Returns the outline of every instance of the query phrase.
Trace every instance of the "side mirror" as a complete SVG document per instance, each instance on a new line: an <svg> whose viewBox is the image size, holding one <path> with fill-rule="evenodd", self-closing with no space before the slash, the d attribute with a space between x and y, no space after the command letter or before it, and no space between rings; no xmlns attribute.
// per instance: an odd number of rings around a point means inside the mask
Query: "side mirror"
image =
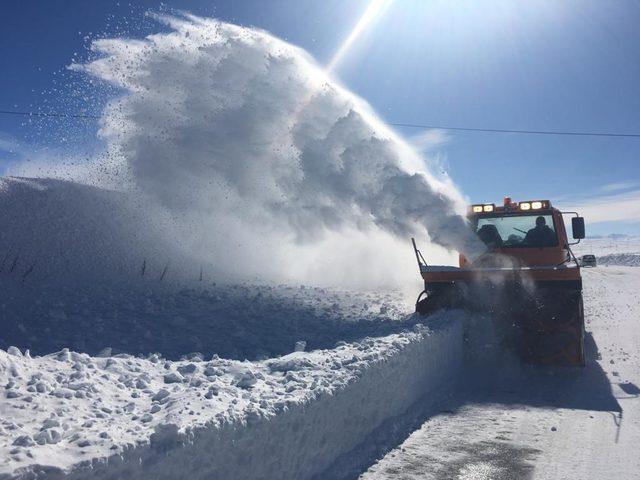
<svg viewBox="0 0 640 480"><path fill-rule="evenodd" d="M585 225L583 217L572 217L572 223L573 239L585 239Z"/></svg>

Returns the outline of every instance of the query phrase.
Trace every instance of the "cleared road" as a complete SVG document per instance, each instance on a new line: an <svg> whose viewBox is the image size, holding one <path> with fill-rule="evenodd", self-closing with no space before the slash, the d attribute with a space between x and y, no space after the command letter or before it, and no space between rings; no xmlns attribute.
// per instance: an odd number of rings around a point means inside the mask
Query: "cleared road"
<svg viewBox="0 0 640 480"><path fill-rule="evenodd" d="M492 371L472 376L456 400L445 403L400 445L389 452L360 477L364 480L383 479L460 479L468 480L509 479L639 479L640 472L640 267L600 267L593 269L583 269L584 277L588 359L586 369L549 369L513 366L507 361L497 364Z"/></svg>

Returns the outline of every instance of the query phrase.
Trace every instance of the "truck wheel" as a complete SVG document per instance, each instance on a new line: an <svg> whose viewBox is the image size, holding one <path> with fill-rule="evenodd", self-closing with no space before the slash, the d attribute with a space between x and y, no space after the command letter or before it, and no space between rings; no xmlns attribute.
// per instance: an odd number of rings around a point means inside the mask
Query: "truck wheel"
<svg viewBox="0 0 640 480"><path fill-rule="evenodd" d="M535 350L541 363L549 365L561 365L584 366L585 362L584 343L585 332L584 328L583 297L579 294L565 302L560 308L555 308L539 316L536 320L537 328L536 336L537 338Z"/></svg>
<svg viewBox="0 0 640 480"><path fill-rule="evenodd" d="M586 363L585 354L585 333L586 335L585 326L584 312L583 299L581 294L580 296L578 306L578 315L580 336L579 347L579 364L584 367Z"/></svg>

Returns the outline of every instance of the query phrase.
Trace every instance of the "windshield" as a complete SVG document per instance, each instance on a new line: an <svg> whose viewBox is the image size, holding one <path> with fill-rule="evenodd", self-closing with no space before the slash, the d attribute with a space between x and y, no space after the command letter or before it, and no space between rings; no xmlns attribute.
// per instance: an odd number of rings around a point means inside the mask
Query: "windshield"
<svg viewBox="0 0 640 480"><path fill-rule="evenodd" d="M481 217L477 219L476 232L479 238L490 248L529 247L547 247L556 246L558 242L552 215L518 215L512 216Z"/></svg>

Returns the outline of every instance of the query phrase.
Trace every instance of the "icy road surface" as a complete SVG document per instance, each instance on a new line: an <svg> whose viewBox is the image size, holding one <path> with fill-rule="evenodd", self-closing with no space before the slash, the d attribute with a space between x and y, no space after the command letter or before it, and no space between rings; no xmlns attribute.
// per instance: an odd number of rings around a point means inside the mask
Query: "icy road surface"
<svg viewBox="0 0 640 480"><path fill-rule="evenodd" d="M583 270L584 279L588 358L585 370L501 367L473 382L457 399L457 404L442 404L424 424L361 476L362 480L385 479L555 479L639 479L640 475L640 309L637 296L640 285L640 269L632 267L603 267Z"/></svg>

